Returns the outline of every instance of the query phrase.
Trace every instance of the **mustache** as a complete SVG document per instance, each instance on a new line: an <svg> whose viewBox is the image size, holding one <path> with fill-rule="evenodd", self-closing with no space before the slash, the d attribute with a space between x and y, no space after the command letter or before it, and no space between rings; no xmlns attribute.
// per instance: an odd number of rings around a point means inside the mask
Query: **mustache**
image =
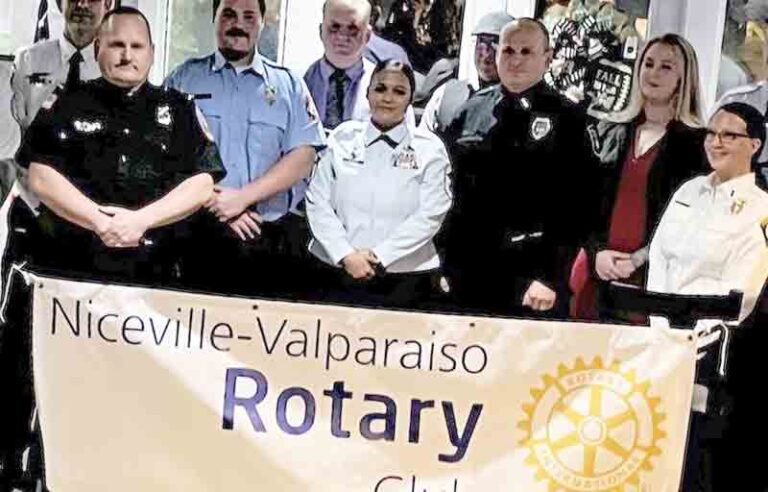
<svg viewBox="0 0 768 492"><path fill-rule="evenodd" d="M225 35L227 36L234 37L241 37L250 38L250 35L245 31L239 28L235 27L225 31Z"/></svg>

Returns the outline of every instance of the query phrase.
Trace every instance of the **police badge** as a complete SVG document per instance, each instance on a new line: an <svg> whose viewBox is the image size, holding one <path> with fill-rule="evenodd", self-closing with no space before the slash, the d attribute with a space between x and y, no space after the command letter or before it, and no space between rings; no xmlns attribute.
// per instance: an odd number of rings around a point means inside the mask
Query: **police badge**
<svg viewBox="0 0 768 492"><path fill-rule="evenodd" d="M535 117L530 126L530 135L535 141L539 141L545 137L551 132L552 128L552 120L548 117L543 117Z"/></svg>
<svg viewBox="0 0 768 492"><path fill-rule="evenodd" d="M169 105L162 105L157 107L156 119L157 123L163 126L169 127L171 125L172 121L171 113Z"/></svg>

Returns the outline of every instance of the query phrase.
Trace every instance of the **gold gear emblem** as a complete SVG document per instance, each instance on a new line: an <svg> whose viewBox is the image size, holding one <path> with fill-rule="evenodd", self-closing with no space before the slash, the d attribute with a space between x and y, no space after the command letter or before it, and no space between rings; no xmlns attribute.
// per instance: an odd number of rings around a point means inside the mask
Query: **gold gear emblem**
<svg viewBox="0 0 768 492"><path fill-rule="evenodd" d="M661 401L649 395L650 382L638 382L634 371L622 372L618 361L606 367L601 358L597 357L588 365L580 358L576 359L573 370L562 364L558 366L556 378L549 374L542 376L544 388L532 388L533 403L522 405L527 418L517 425L526 433L521 443L531 451L525 463L537 467L536 479L548 481L550 492L562 490L581 492L622 491L629 484L634 490L640 487L639 471L652 471L651 458L662 453L657 443L666 436L659 426L666 416L658 411Z"/></svg>

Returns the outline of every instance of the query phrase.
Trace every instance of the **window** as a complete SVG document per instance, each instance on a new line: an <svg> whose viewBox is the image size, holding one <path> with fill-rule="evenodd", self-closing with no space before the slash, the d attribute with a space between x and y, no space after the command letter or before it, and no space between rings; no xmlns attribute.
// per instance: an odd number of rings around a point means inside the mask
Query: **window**
<svg viewBox="0 0 768 492"><path fill-rule="evenodd" d="M765 79L768 74L766 67L768 28L764 20L768 15L768 8L759 6L757 2L747 2L743 0L733 0L728 2L727 6L717 89L717 99L728 90L760 80Z"/></svg>
<svg viewBox="0 0 768 492"><path fill-rule="evenodd" d="M628 105L635 60L640 46L646 35L647 29L648 0L617 0L613 3L596 0L540 0L538 10L541 19L550 32L553 49L553 63L544 80L574 101L587 101L591 110L598 112L620 111Z"/></svg>
<svg viewBox="0 0 768 492"><path fill-rule="evenodd" d="M165 68L167 73L190 57L204 56L213 52L216 46L213 19L214 13L211 0L169 0L167 51ZM274 60L278 59L278 45L280 22L281 0L267 0L263 26L259 44L259 51L264 57Z"/></svg>
<svg viewBox="0 0 768 492"><path fill-rule="evenodd" d="M15 46L12 45L11 21L13 13L13 8L14 2L9 1L5 2L0 2L0 54L13 54Z"/></svg>
<svg viewBox="0 0 768 492"><path fill-rule="evenodd" d="M395 0L393 1L373 1L375 22L374 29L380 36L394 42L404 48L415 70L425 75L435 62L443 58L458 58L462 32L463 7L464 2L460 0Z"/></svg>

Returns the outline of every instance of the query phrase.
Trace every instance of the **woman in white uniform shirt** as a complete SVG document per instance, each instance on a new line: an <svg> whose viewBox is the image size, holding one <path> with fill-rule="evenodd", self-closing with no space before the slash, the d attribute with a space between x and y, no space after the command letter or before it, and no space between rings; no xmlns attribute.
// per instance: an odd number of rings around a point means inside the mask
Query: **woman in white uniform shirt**
<svg viewBox="0 0 768 492"><path fill-rule="evenodd" d="M731 103L723 106L710 119L704 145L713 172L686 182L674 194L662 216L650 245L647 289L656 292L691 295L726 295L732 290L740 290L744 295L738 321L742 322L754 308L768 274L768 240L765 229L768 224L768 195L756 186L752 165L764 145L766 134L762 113L744 103ZM731 406L727 388L722 385L727 365L730 331L720 320L699 320L694 328L698 336L698 359L696 381L692 398L692 416L688 439L682 490L700 490L697 484L713 482L713 477L723 473L722 458L729 452L716 449L719 440L713 438L728 417ZM652 325L667 326L666 319L650 316ZM725 471L724 479L731 480Z"/></svg>
<svg viewBox="0 0 768 492"><path fill-rule="evenodd" d="M768 219L768 195L755 184L755 174L751 171L754 158L759 155L765 139L764 117L756 110L742 103L731 103L720 108L710 119L704 145L713 173L687 181L673 195L660 221L650 246L647 289L656 292L696 295L727 295L730 290L741 290L744 294L739 321L747 317L754 307L768 273L768 250L764 225Z"/></svg>
<svg viewBox="0 0 768 492"><path fill-rule="evenodd" d="M325 263L337 268L331 273L328 300L346 303L391 307L414 308L429 300L440 263L433 241L451 204L448 155L440 139L430 132L410 127L405 120L406 111L412 101L415 85L412 69L399 61L387 60L378 64L373 73L368 93L371 112L369 122L349 121L337 127L329 136L327 149L320 159L307 192L307 213L313 237L309 250Z"/></svg>

